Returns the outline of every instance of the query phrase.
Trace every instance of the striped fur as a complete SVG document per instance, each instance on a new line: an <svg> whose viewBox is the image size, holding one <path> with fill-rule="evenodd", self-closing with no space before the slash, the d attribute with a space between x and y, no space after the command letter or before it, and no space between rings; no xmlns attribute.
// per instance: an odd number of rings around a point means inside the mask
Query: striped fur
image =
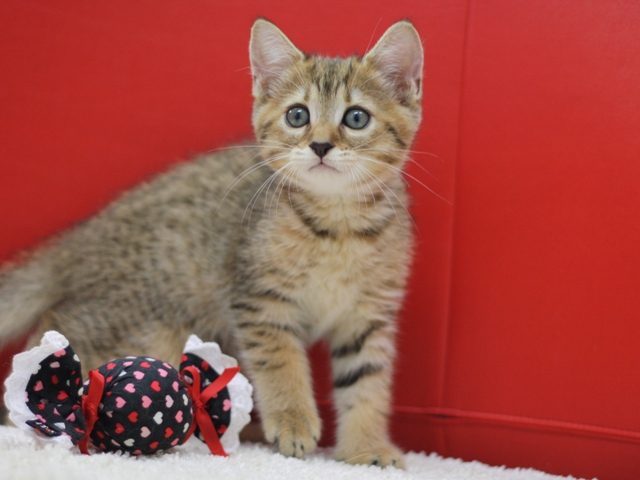
<svg viewBox="0 0 640 480"><path fill-rule="evenodd" d="M241 145L189 162L128 193L81 226L61 236L21 266L6 267L0 275L0 340L5 341L40 323L32 344L48 329L57 329L68 337L88 369L115 357L134 354L152 355L177 363L187 334L195 333L207 340L218 340L229 353L238 356L254 384L265 435L283 454L300 457L313 450L322 431L313 395L306 346L322 338L329 344L332 356L336 406L339 419L336 458L353 463L403 466L402 453L390 442L387 428L394 357L395 318L403 298L412 250L412 234L402 170L420 121L422 50L418 35L408 21L395 24L366 56L332 59L302 54L272 23L258 19L253 28L250 48L253 77L255 145ZM354 129L342 123L346 111L356 106L371 115L366 128ZM284 117L295 106L309 110L309 124L293 128ZM321 159L311 146L313 142L332 145Z"/></svg>

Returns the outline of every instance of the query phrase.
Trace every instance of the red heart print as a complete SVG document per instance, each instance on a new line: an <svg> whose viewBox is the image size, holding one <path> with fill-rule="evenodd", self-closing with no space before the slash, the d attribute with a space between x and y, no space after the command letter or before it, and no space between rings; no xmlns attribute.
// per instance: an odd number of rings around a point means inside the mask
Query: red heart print
<svg viewBox="0 0 640 480"><path fill-rule="evenodd" d="M168 438L172 436L174 432L173 431L170 427L167 427L165 431L165 438Z"/></svg>
<svg viewBox="0 0 640 480"><path fill-rule="evenodd" d="M124 432L124 427L119 423L117 423L115 428L115 432L118 434Z"/></svg>
<svg viewBox="0 0 640 480"><path fill-rule="evenodd" d="M138 420L138 412L136 412L134 411L129 414L127 418L133 423L136 423Z"/></svg>
<svg viewBox="0 0 640 480"><path fill-rule="evenodd" d="M64 391L60 391L57 397L59 401L60 400L66 400L64 399L68 398L68 394Z"/></svg>
<svg viewBox="0 0 640 480"><path fill-rule="evenodd" d="M116 367L117 365L115 363L111 362L107 364L107 369L110 370Z"/></svg>
<svg viewBox="0 0 640 480"><path fill-rule="evenodd" d="M156 380L154 380L151 384L150 386L154 391L159 392L161 389L160 383Z"/></svg>
<svg viewBox="0 0 640 480"><path fill-rule="evenodd" d="M151 367L150 363L149 363L145 361L140 364L141 367L145 368L149 368Z"/></svg>
<svg viewBox="0 0 640 480"><path fill-rule="evenodd" d="M148 446L152 449L156 449L158 447L159 443L159 442L155 441L157 442L153 442Z"/></svg>

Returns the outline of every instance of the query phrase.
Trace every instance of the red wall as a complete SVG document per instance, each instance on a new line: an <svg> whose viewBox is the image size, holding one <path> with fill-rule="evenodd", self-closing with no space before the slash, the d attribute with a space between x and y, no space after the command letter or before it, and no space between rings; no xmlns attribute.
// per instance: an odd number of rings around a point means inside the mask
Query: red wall
<svg viewBox="0 0 640 480"><path fill-rule="evenodd" d="M47 1L5 0L0 6L0 259L4 259L95 212L122 190L177 161L250 135L251 100L247 48L251 23L260 14L274 21L303 49L335 56L361 52L396 20L409 17L423 36L425 49L425 118L409 173L421 183L411 180L419 244L410 293L403 317L395 397L394 437L404 447L501 465L533 467L560 474L608 479L636 479L640 473L640 315L640 238L640 6L636 2L584 1L575 0L539 2L438 0L343 2L237 2L142 0ZM320 352L317 391L324 408L329 394ZM0 359L8 368L9 356Z"/></svg>

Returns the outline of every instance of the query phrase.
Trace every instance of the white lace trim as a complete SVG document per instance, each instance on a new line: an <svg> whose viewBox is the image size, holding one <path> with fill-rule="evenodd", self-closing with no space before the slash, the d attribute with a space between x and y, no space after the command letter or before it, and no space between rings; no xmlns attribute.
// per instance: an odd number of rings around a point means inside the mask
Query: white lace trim
<svg viewBox="0 0 640 480"><path fill-rule="evenodd" d="M25 431L30 435L38 439L63 445L68 448L73 448L72 440L65 435L54 437L46 437L40 434L33 428L25 423L30 420L37 420L36 415L26 406L27 387L32 375L36 374L40 368L40 362L50 355L69 346L68 340L61 334L55 331L49 331L44 334L40 345L14 356L12 372L5 382L6 391L4 397L4 401L9 413L9 419L19 428Z"/></svg>
<svg viewBox="0 0 640 480"><path fill-rule="evenodd" d="M252 398L253 388L245 376L238 372L227 386L232 404L230 425L225 433L221 436L220 440L226 452L232 454L240 445L239 435L241 431L250 421L250 413L253 408L253 402ZM198 356L204 360L220 374L224 369L238 366L237 360L222 353L217 343L213 342L204 342L195 335L191 335L185 346L184 353L191 353Z"/></svg>

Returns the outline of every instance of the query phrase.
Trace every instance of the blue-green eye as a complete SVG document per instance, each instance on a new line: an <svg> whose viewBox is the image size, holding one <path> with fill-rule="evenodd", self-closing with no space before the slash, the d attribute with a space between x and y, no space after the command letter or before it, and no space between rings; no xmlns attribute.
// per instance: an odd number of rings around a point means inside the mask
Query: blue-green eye
<svg viewBox="0 0 640 480"><path fill-rule="evenodd" d="M343 124L352 129L356 129L357 130L365 128L369 124L370 116L367 112L360 108L350 108L345 114L343 118Z"/></svg>
<svg viewBox="0 0 640 480"><path fill-rule="evenodd" d="M299 128L309 123L310 118L309 111L305 107L301 106L297 106L290 108L286 114L285 118L288 125L295 128Z"/></svg>

